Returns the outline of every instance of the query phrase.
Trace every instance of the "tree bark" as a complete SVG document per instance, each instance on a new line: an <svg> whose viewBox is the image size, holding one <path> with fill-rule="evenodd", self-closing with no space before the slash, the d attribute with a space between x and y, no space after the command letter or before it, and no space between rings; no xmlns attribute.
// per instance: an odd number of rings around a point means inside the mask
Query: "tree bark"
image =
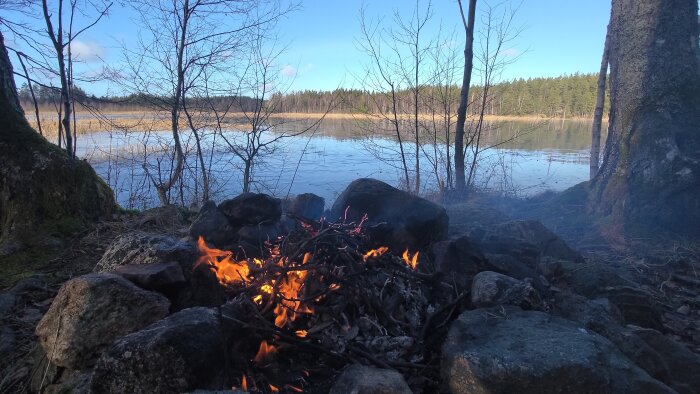
<svg viewBox="0 0 700 394"><path fill-rule="evenodd" d="M602 166L590 185L589 207L600 217L605 236L627 240L631 237L657 235L666 233L700 237L700 123L700 74L697 53L698 21L698 0L613 0L610 28L610 124Z"/></svg>
<svg viewBox="0 0 700 394"><path fill-rule="evenodd" d="M113 193L86 162L70 157L67 152L48 142L29 126L22 113L13 79L13 70L0 32L0 156L2 160L0 167L0 256L9 253L5 245L16 244L27 246L42 244L43 237L48 235L61 237L79 229L90 221L110 215L116 207Z"/></svg>
<svg viewBox="0 0 700 394"><path fill-rule="evenodd" d="M464 143L465 135L465 126L471 76L473 65L473 53L474 25L476 4L476 0L469 0L468 18L465 19L461 1L462 0L458 0L460 11L462 17L466 38L464 53L464 64L463 79L460 96L460 101L457 114L457 118L455 134L455 183L457 191L462 193L466 192L465 155Z"/></svg>
<svg viewBox="0 0 700 394"><path fill-rule="evenodd" d="M2 95L2 101L6 104L8 109L22 116L25 114L21 107L14 79L13 70L4 41L4 37L0 30L0 88Z"/></svg>
<svg viewBox="0 0 700 394"><path fill-rule="evenodd" d="M610 32L610 26L608 25L597 85L597 94L592 129L592 139L590 157L590 179L593 179L597 173L599 168L601 131L602 127L602 118L604 109L605 91L609 58Z"/></svg>

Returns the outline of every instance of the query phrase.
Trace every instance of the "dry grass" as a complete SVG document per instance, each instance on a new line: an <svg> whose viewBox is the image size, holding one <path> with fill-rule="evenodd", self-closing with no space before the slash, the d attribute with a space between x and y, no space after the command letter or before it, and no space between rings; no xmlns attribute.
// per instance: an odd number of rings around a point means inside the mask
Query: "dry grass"
<svg viewBox="0 0 700 394"><path fill-rule="evenodd" d="M171 126L169 114L149 111L110 111L102 114L102 119L87 112L77 112L77 134L84 134L109 130L138 131L156 131L169 130ZM484 117L487 122L521 121L526 122L551 121L559 121L561 118L549 118L537 116L489 116ZM54 113L44 112L41 122L44 135L54 139L57 135L59 121ZM382 119L382 115L374 114L330 113L325 115L325 119L332 120L373 120ZM270 116L274 119L281 119L316 120L324 117L324 113L277 113ZM247 127L244 113L231 113L226 117L225 121L229 127L243 129ZM36 120L32 112L26 112L27 119L32 127L38 129ZM590 118L567 118L566 121L591 122ZM420 114L419 118L425 121L432 120L432 114ZM180 122L180 127L184 129L189 126L184 118ZM403 114L398 118L405 120L411 119L411 115Z"/></svg>

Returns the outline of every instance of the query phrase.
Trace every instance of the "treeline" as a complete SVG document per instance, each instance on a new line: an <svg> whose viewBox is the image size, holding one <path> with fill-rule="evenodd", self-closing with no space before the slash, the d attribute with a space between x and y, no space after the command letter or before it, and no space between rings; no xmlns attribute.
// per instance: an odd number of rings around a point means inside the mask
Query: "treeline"
<svg viewBox="0 0 700 394"><path fill-rule="evenodd" d="M596 98L597 74L576 74L557 77L520 79L504 82L488 87L488 96L484 110L486 115L511 116L575 117L592 117ZM356 89L337 89L333 91L318 91L308 90L284 94L273 95L269 100L274 102L275 113L324 113L330 108L333 113L389 113L393 104L390 95ZM88 95L78 87L74 87L75 95L79 102L104 111L117 110L124 111L148 108L167 107L169 99L152 95L134 94L122 97L99 97ZM459 98L460 86L443 87L425 86L421 88L421 97L427 102L435 99L436 95L447 96L451 104L451 108L456 108ZM58 104L61 91L43 86L35 86L34 92L39 105L44 106ZM477 115L481 113L481 100L484 90L484 86L473 86L470 90L470 114ZM234 110L252 111L256 105L256 100L248 96L235 97ZM29 89L26 84L21 87L19 94L24 107L33 105ZM215 97L209 99L216 107L222 109L231 102L232 97ZM409 102L410 90L397 91L398 103ZM190 101L192 106L204 105L203 100L194 98Z"/></svg>
<svg viewBox="0 0 700 394"><path fill-rule="evenodd" d="M132 94L125 96L102 96L88 95L79 86L73 86L73 95L77 106L89 107L103 112L118 111L140 111L146 109L170 109L172 101L170 97L159 96L148 94ZM244 96L218 96L206 98L189 98L188 106L192 108L215 108L222 111L228 109L235 112L240 110L253 111L256 107L256 99ZM45 108L59 106L61 93L59 89L41 85L34 85L34 96L38 105ZM26 82L20 88L18 94L22 105L25 109L30 108L33 104L31 92Z"/></svg>
<svg viewBox="0 0 700 394"><path fill-rule="evenodd" d="M597 74L577 74L557 77L520 79L499 83L489 87L484 113L488 115L513 116L576 117L592 117L596 100ZM392 102L390 95L350 89L338 89L332 92L314 91L310 90L288 94L276 98L281 101L278 105L279 112L297 113L314 112L323 112L335 100L340 99L333 112L345 113L350 112L389 113ZM437 95L448 96L451 102L451 108L457 108L460 86L445 87L425 86L421 88L423 101L435 100ZM470 90L470 113L476 115L481 113L481 100L484 90L484 86L473 86ZM398 102L409 102L410 90L397 91Z"/></svg>

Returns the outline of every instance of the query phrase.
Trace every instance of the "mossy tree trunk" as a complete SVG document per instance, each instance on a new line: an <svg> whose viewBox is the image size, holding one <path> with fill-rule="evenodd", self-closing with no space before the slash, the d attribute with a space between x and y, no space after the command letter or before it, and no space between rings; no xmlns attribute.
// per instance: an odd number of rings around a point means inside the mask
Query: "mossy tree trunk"
<svg viewBox="0 0 700 394"><path fill-rule="evenodd" d="M602 165L597 175L591 182L590 207L597 216L602 218L601 229L608 237L626 238L664 233L700 236L700 76L697 53L698 45L697 0L613 0L610 28L610 125Z"/></svg>
<svg viewBox="0 0 700 394"><path fill-rule="evenodd" d="M590 155L589 171L591 179L595 177L599 168L601 131L602 127L602 120L604 108L607 73L609 60L610 30L608 25L601 63L601 65L598 77L596 100L592 128L592 139Z"/></svg>
<svg viewBox="0 0 700 394"><path fill-rule="evenodd" d="M3 37L0 32L0 157L2 161L0 168L0 246L9 242L31 245L46 235L60 236L77 229L91 221L111 214L116 207L113 193L86 162L72 158L64 151L47 141L29 126L20 107L13 78L12 66L8 56Z"/></svg>

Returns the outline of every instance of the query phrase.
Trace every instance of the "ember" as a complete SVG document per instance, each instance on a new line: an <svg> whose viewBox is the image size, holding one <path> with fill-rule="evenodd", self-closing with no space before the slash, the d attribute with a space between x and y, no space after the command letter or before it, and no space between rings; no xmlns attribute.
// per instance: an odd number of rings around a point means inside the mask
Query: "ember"
<svg viewBox="0 0 700 394"><path fill-rule="evenodd" d="M405 263L410 267L415 270L418 262L419 252L417 252L411 257L408 249L406 249L403 254L402 257Z"/></svg>
<svg viewBox="0 0 700 394"><path fill-rule="evenodd" d="M420 254L406 249L402 256L395 255L385 246L374 246L364 230L366 216L358 223L305 222L286 236L265 244L262 259L236 258L232 252L209 248L203 238L198 239L201 256L196 265L207 265L229 294L229 304L248 312L229 318L248 332L252 341L259 344L251 364L240 366L241 385L252 389L266 387L264 391L304 392L313 381L323 381L344 365L363 361L380 367L421 372L418 386L435 387L438 381L436 364L438 349L426 336L432 330L444 330L463 298L453 286L427 271L428 264L419 265Z"/></svg>

